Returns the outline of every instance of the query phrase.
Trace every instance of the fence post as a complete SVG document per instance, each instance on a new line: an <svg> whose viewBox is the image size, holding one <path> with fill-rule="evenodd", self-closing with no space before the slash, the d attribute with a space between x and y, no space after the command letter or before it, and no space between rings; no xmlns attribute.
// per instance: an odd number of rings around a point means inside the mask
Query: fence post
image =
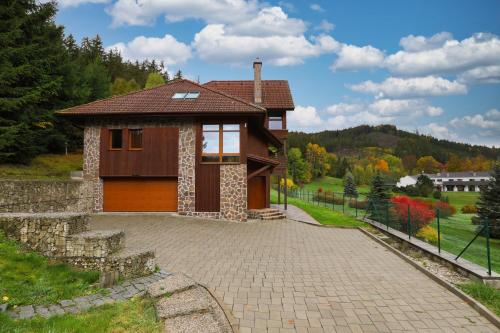
<svg viewBox="0 0 500 333"><path fill-rule="evenodd" d="M487 252L488 275L492 276L491 275L491 267L490 248L490 238L489 221L487 217L485 220L486 244Z"/></svg>
<svg viewBox="0 0 500 333"><path fill-rule="evenodd" d="M437 221L438 237L438 253L441 253L441 248L440 241L441 237L440 230L440 210L441 209L437 208Z"/></svg>
<svg viewBox="0 0 500 333"><path fill-rule="evenodd" d="M324 193L324 207L328 206L327 205L326 202L327 204L326 190Z"/></svg>
<svg viewBox="0 0 500 333"><path fill-rule="evenodd" d="M407 228L409 239L410 241L411 237L411 223L410 210L410 206L408 203L408 215Z"/></svg>
<svg viewBox="0 0 500 333"><path fill-rule="evenodd" d="M334 208L335 204L335 194L333 190L332 192L332 210L335 211L335 206Z"/></svg>

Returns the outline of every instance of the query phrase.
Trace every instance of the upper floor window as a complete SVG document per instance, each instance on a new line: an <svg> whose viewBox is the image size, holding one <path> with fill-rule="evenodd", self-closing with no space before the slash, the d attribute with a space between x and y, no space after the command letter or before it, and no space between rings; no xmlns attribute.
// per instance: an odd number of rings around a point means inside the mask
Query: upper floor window
<svg viewBox="0 0 500 333"><path fill-rule="evenodd" d="M141 129L129 129L129 149L132 150L141 150L143 146L143 130Z"/></svg>
<svg viewBox="0 0 500 333"><path fill-rule="evenodd" d="M271 116L273 117L269 117L269 124L268 128L272 130L279 130L283 129L283 118L280 116Z"/></svg>
<svg viewBox="0 0 500 333"><path fill-rule="evenodd" d="M203 141L202 144L202 162L223 163L238 163L240 160L240 124L204 124L202 128Z"/></svg>
<svg viewBox="0 0 500 333"><path fill-rule="evenodd" d="M113 129L109 130L109 149L114 150L118 150L122 149L123 145L123 141L122 143L123 138L122 133L122 129Z"/></svg>

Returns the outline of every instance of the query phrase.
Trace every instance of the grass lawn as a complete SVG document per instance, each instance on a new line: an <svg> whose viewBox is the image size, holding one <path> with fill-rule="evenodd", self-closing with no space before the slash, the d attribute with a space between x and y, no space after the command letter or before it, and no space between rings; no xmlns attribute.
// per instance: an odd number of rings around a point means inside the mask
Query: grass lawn
<svg viewBox="0 0 500 333"><path fill-rule="evenodd" d="M83 159L82 154L70 154L68 155L42 155L38 156L28 165L14 165L6 164L0 165L0 178L5 179L69 179L70 173L71 171L82 170Z"/></svg>
<svg viewBox="0 0 500 333"><path fill-rule="evenodd" d="M51 304L63 299L67 299L98 292L102 290L91 287L99 279L99 272L91 272L78 271L65 264L54 264L49 262L48 259L34 252L28 251L24 251L16 242L9 240L5 237L4 233L0 231L0 303L7 303L11 306L37 304ZM1 300L5 296L9 298L7 302Z"/></svg>
<svg viewBox="0 0 500 333"><path fill-rule="evenodd" d="M441 243L442 249L457 255L463 250L476 233L477 226L472 225L469 214L464 214L458 213L446 219L441 219L440 224L442 238ZM487 267L486 247L486 238L479 236L470 246L462 256L464 258L482 266ZM495 272L500 272L500 240L496 239L490 239L490 245L492 268ZM435 220L431 225L437 229L437 223Z"/></svg>
<svg viewBox="0 0 500 333"><path fill-rule="evenodd" d="M479 197L479 192L442 192L442 196L447 196L449 199L449 203L456 208L457 212L460 212L462 207L465 205L475 205ZM419 199L426 201L431 201L433 202L438 201L431 196L428 197L416 197ZM394 194L397 195L405 195L403 194Z"/></svg>
<svg viewBox="0 0 500 333"><path fill-rule="evenodd" d="M498 316L500 316L500 290L494 288L490 286L481 283L474 282L470 283L458 285L459 288L463 291L479 301L491 310Z"/></svg>
<svg viewBox="0 0 500 333"><path fill-rule="evenodd" d="M361 222L357 220L351 216L345 215L339 212L335 212L330 208L325 207L316 205L312 203L305 202L301 200L296 198L288 197L288 203L296 206L302 209L322 224L327 225L331 225L339 227L352 227L365 226L365 223ZM271 203L277 203L277 191L271 189Z"/></svg>
<svg viewBox="0 0 500 333"><path fill-rule="evenodd" d="M322 188L325 191L332 191L338 193L343 193L344 189L343 183L343 179L326 176L319 179L317 179L312 182L308 184L304 184L304 189L306 190L315 192L318 188ZM358 191L360 194L369 192L369 186L365 185L357 186Z"/></svg>
<svg viewBox="0 0 500 333"><path fill-rule="evenodd" d="M75 315L71 314L53 317L46 319L39 317L28 320L13 320L5 314L0 313L0 332L32 333L36 332L53 333L78 333L111 332L115 333L122 332L138 333L163 332L163 327L156 319L153 300L140 297L135 297L130 300L118 302L91 309L83 313Z"/></svg>

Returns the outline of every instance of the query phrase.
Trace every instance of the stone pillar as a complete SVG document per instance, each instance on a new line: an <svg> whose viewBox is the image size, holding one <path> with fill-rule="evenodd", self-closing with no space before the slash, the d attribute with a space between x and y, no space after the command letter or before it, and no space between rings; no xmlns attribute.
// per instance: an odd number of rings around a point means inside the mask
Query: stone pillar
<svg viewBox="0 0 500 333"><path fill-rule="evenodd" d="M453 186L453 191L456 192L458 191L458 187L456 186L457 185Z"/></svg>
<svg viewBox="0 0 500 333"><path fill-rule="evenodd" d="M232 220L247 221L247 164L240 164L234 165L230 164L224 165L223 163L220 167L220 209L221 217L227 219Z"/></svg>
<svg viewBox="0 0 500 333"><path fill-rule="evenodd" d="M195 158L196 146L195 148L196 130L193 123L180 124L179 131L178 167L178 213L184 215L195 212Z"/></svg>
<svg viewBox="0 0 500 333"><path fill-rule="evenodd" d="M84 141L83 164L83 184L82 188L83 194L83 200L87 209L85 209L86 211L99 212L103 210L103 183L99 176L100 146L100 127L96 126L87 126L84 130Z"/></svg>

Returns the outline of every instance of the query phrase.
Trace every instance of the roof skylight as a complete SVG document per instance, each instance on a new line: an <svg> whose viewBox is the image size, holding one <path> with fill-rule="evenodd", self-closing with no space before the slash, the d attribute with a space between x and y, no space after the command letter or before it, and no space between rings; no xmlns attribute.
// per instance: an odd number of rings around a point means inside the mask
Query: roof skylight
<svg viewBox="0 0 500 333"><path fill-rule="evenodd" d="M195 99L199 97L200 93L201 92L195 91L191 91L193 92L179 92L175 93L172 97L172 99Z"/></svg>

